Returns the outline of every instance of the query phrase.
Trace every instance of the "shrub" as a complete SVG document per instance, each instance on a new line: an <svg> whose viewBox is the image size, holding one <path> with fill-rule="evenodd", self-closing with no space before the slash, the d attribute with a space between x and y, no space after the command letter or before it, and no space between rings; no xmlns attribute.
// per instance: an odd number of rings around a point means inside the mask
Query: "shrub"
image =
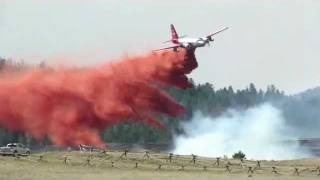
<svg viewBox="0 0 320 180"><path fill-rule="evenodd" d="M242 151L238 151L240 152L234 153L232 157L235 159L245 159L245 155L246 156Z"/></svg>

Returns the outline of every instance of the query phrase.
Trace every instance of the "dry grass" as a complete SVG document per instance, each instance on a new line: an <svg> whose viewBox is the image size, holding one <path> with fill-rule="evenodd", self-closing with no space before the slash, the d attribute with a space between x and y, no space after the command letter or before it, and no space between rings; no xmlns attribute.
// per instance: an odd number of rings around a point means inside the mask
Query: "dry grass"
<svg viewBox="0 0 320 180"><path fill-rule="evenodd" d="M320 165L320 159L309 159L289 161L261 161L261 169L255 169L257 165L256 161L246 161L241 168L239 160L221 160L221 164L219 167L215 165L215 158L198 157L195 165L191 162L192 156L174 156L172 163L168 162L168 154L151 154L150 159L143 158L144 153L129 153L127 157L119 158L122 152L109 152L106 154L93 153L95 154L75 152L47 152L49 153L35 154L28 157L22 157L18 158L6 156L0 156L0 179L11 180L65 180L63 179L72 180L87 180L110 179L114 180L119 179L129 179L176 180L182 179L184 180L195 179L199 180L206 179L246 179L251 177L251 179L307 179L320 179L316 172L311 171ZM226 167L227 161L230 161L231 173L226 172ZM248 173L249 165L256 170L252 173ZM275 166L279 174L272 173L272 166ZM299 176L294 174L294 168L299 168ZM65 157L67 157L67 164L64 164ZM159 164L161 164L161 169L159 170ZM139 163L136 169L136 163ZM44 157L40 160L40 156ZM181 169L184 165L184 170ZM206 165L206 170L203 169Z"/></svg>

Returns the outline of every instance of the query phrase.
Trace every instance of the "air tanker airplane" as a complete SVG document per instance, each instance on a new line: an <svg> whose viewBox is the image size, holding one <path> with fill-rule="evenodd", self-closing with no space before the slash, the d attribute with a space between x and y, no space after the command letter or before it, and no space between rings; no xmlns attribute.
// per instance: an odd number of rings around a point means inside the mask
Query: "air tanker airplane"
<svg viewBox="0 0 320 180"><path fill-rule="evenodd" d="M217 34L228 29L228 27L226 27L216 32L211 34L204 37L196 38L189 38L185 36L187 35L179 36L178 33L177 33L173 24L171 24L171 36L172 36L171 40L163 42L166 43L171 42L176 45L170 47L159 49L153 50L156 51L157 51L169 49L173 49L174 52L178 51L178 48L193 49L195 49L199 47L203 47L206 45L210 45L210 42L214 41L214 39L212 37Z"/></svg>

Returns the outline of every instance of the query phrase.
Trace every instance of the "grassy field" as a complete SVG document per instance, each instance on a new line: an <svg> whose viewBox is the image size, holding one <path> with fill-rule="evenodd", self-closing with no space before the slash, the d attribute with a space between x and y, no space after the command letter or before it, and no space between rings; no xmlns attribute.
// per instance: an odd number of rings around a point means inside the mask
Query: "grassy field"
<svg viewBox="0 0 320 180"><path fill-rule="evenodd" d="M222 180L233 179L282 179L320 179L319 172L315 168L320 165L320 159L309 159L286 161L260 161L261 167L257 168L257 162L247 160L242 163L238 160L228 159L221 159L218 167L215 158L211 158L197 157L195 165L192 161L192 156L173 156L171 164L167 154L150 154L150 158L144 157L144 153L128 153L127 157L120 158L122 152L93 153L69 152L48 152L46 153L33 154L28 157L22 157L0 156L0 179L9 180L74 180L85 180L92 179L90 180L110 179L115 180L119 179L124 180L146 179L157 180L193 180L218 179ZM226 166L229 161L230 172L226 171ZM299 175L295 174L295 168L298 168ZM276 172L272 172L272 167L276 167ZM250 166L254 172L248 172Z"/></svg>

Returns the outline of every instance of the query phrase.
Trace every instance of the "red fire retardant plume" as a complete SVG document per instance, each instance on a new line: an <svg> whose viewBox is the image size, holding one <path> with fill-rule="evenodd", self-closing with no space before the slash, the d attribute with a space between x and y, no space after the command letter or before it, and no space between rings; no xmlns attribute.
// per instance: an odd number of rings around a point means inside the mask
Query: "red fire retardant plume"
<svg viewBox="0 0 320 180"><path fill-rule="evenodd" d="M173 86L181 88L187 88L192 87L185 76L198 66L193 51L182 50L179 52L169 52L155 53L143 56L125 59L112 63L107 63L101 67L82 69L39 69L26 72L18 75L10 72L0 76L0 126L16 131L26 132L38 140L49 137L55 145L65 146L83 144L88 144L102 147L104 144L98 134L106 128L116 124L135 122L141 122L159 128L163 128L162 124L154 118L163 113L170 116L179 116L186 110L160 89Z"/></svg>

